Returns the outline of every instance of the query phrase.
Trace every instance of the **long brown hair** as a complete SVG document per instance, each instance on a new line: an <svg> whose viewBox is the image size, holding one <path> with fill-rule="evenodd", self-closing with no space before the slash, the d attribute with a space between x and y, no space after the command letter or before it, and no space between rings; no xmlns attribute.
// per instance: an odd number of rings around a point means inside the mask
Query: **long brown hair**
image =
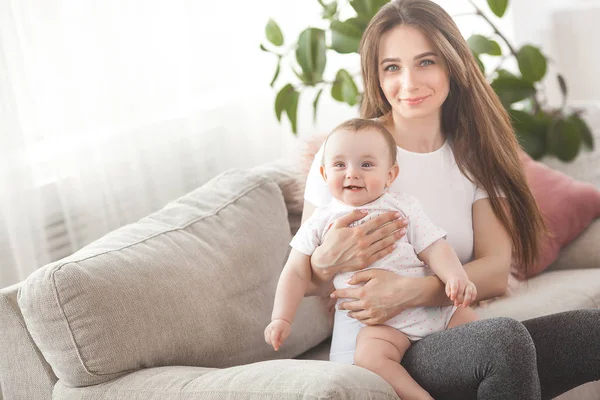
<svg viewBox="0 0 600 400"><path fill-rule="evenodd" d="M445 60L450 81L450 92L442 107L441 126L443 132L449 137L457 164L463 174L488 192L493 210L511 237L512 242L514 266L519 272L527 272L538 259L542 238L547 233L541 213L529 188L518 156L519 146L508 114L481 71L467 44L453 20L439 5L429 0L393 0L380 9L370 22L362 37L360 48L362 76L364 81L364 92L360 114L364 118L378 118L390 112L391 108L380 87L378 69L379 45L382 34L399 25L406 24L417 28L429 38ZM509 207L506 211L499 199L501 194L505 196Z"/></svg>

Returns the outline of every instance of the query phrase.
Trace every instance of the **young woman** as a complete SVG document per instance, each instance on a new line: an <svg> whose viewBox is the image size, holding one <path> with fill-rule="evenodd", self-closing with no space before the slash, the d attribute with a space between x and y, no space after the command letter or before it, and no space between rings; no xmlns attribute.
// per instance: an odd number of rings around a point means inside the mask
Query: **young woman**
<svg viewBox="0 0 600 400"><path fill-rule="evenodd" d="M518 145L507 114L479 69L456 25L441 7L429 0L394 0L382 8L371 21L363 36L360 50L364 85L361 117L378 119L389 129L398 145L399 176L389 190L408 193L419 200L432 221L447 232L447 239L456 251L470 279L478 289L478 301L505 294L510 265L525 270L535 262L545 230L542 218L527 184L518 159ZM600 379L600 310L582 310L543 317L521 323L506 317L479 321L434 334L416 343L406 352L402 364L413 378L436 399L528 399L551 398L585 382ZM316 287L325 288L336 273L361 270L392 251L392 245L403 233L406 221L396 219L392 213L381 215L357 227L347 226L365 216L359 210L337 220L311 257L313 281ZM368 325L381 324L407 308L423 306L442 306L450 304L440 280L434 276L419 278L401 277L389 271L371 269L355 273L349 284L363 283L363 287L336 290L332 297L354 299L340 305L354 318ZM307 180L303 221L332 198L318 171L321 155L319 151Z"/></svg>

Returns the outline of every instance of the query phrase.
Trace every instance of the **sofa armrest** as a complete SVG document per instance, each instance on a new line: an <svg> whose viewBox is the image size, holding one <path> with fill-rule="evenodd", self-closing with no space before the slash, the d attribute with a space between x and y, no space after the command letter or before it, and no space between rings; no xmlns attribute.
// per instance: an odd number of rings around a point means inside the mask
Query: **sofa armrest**
<svg viewBox="0 0 600 400"><path fill-rule="evenodd" d="M0 399L23 399L40 400L51 399L53 387L57 380L51 368L45 360L30 336L18 306L16 297L19 287L23 284L19 284L0 290Z"/></svg>
<svg viewBox="0 0 600 400"><path fill-rule="evenodd" d="M548 270L580 269L593 268L600 268L600 252L598 247L600 242L600 218L596 218L583 233L561 250L557 258L548 268Z"/></svg>

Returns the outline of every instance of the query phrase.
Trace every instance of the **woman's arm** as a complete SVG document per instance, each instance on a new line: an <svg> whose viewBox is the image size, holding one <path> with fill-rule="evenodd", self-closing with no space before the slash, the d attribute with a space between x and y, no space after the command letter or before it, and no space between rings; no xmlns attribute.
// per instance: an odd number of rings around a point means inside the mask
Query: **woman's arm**
<svg viewBox="0 0 600 400"><path fill-rule="evenodd" d="M391 271L372 269L355 273L348 283L352 286L362 282L366 284L362 287L337 290L331 295L336 298L351 298L358 299L340 304L340 309L350 310L349 316L355 318L368 325L381 324L405 309L418 306L443 306L453 304L446 295L444 285L436 275L423 278L402 277ZM489 199L479 199L473 204L474 260L463 266L469 278L477 288L477 301L483 300L502 295L506 292L512 253L511 241L506 231L492 210Z"/></svg>
<svg viewBox="0 0 600 400"><path fill-rule="evenodd" d="M461 305L465 307L474 302L476 298L476 287L469 279L467 274L460 260L452 246L444 239L440 238L426 248L418 254L419 259L429 266L434 273L444 284L446 296L453 300L455 306ZM465 299L460 303L459 298Z"/></svg>
<svg viewBox="0 0 600 400"><path fill-rule="evenodd" d="M474 260L463 266L470 280L477 288L477 296L476 301L484 300L503 295L506 291L509 277L512 253L512 247L510 237L493 211L488 197L477 201L473 205L473 224ZM444 291L444 284L435 276L424 278L422 294L418 300L422 306L435 306L451 304Z"/></svg>
<svg viewBox="0 0 600 400"><path fill-rule="evenodd" d="M316 249L311 258L312 280L305 295L319 295L327 288L334 275L339 272L356 271L364 268L392 252L394 243L406 233L405 228L408 222L403 219L399 213L393 212L384 213L361 225L350 228L351 223L364 218L367 214L356 209L350 213L337 219L332 225L325 237L323 243ZM302 219L302 224L310 217L316 208L313 204L305 201Z"/></svg>

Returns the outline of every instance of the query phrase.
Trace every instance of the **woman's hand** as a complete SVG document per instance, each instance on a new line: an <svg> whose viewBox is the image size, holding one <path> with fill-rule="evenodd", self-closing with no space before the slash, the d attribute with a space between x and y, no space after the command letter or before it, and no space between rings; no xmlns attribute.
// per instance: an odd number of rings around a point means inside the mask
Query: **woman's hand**
<svg viewBox="0 0 600 400"><path fill-rule="evenodd" d="M364 282L364 286L354 288L338 289L331 294L331 298L339 298L358 299L342 302L338 309L350 311L348 315L367 325L374 325L381 324L400 313L405 309L417 306L421 297L424 283L424 279L419 277L403 277L391 271L376 269L370 269L365 271L360 271L354 274L348 283L354 285Z"/></svg>
<svg viewBox="0 0 600 400"><path fill-rule="evenodd" d="M365 217L365 212L355 210L349 214L339 218L335 221L325 236L323 244L316 249L311 258L313 274L322 282L329 281L337 272L357 271L368 266L392 252L396 241L405 235L407 222L402 218L400 213L392 212L384 213L361 225L350 228L350 224Z"/></svg>

